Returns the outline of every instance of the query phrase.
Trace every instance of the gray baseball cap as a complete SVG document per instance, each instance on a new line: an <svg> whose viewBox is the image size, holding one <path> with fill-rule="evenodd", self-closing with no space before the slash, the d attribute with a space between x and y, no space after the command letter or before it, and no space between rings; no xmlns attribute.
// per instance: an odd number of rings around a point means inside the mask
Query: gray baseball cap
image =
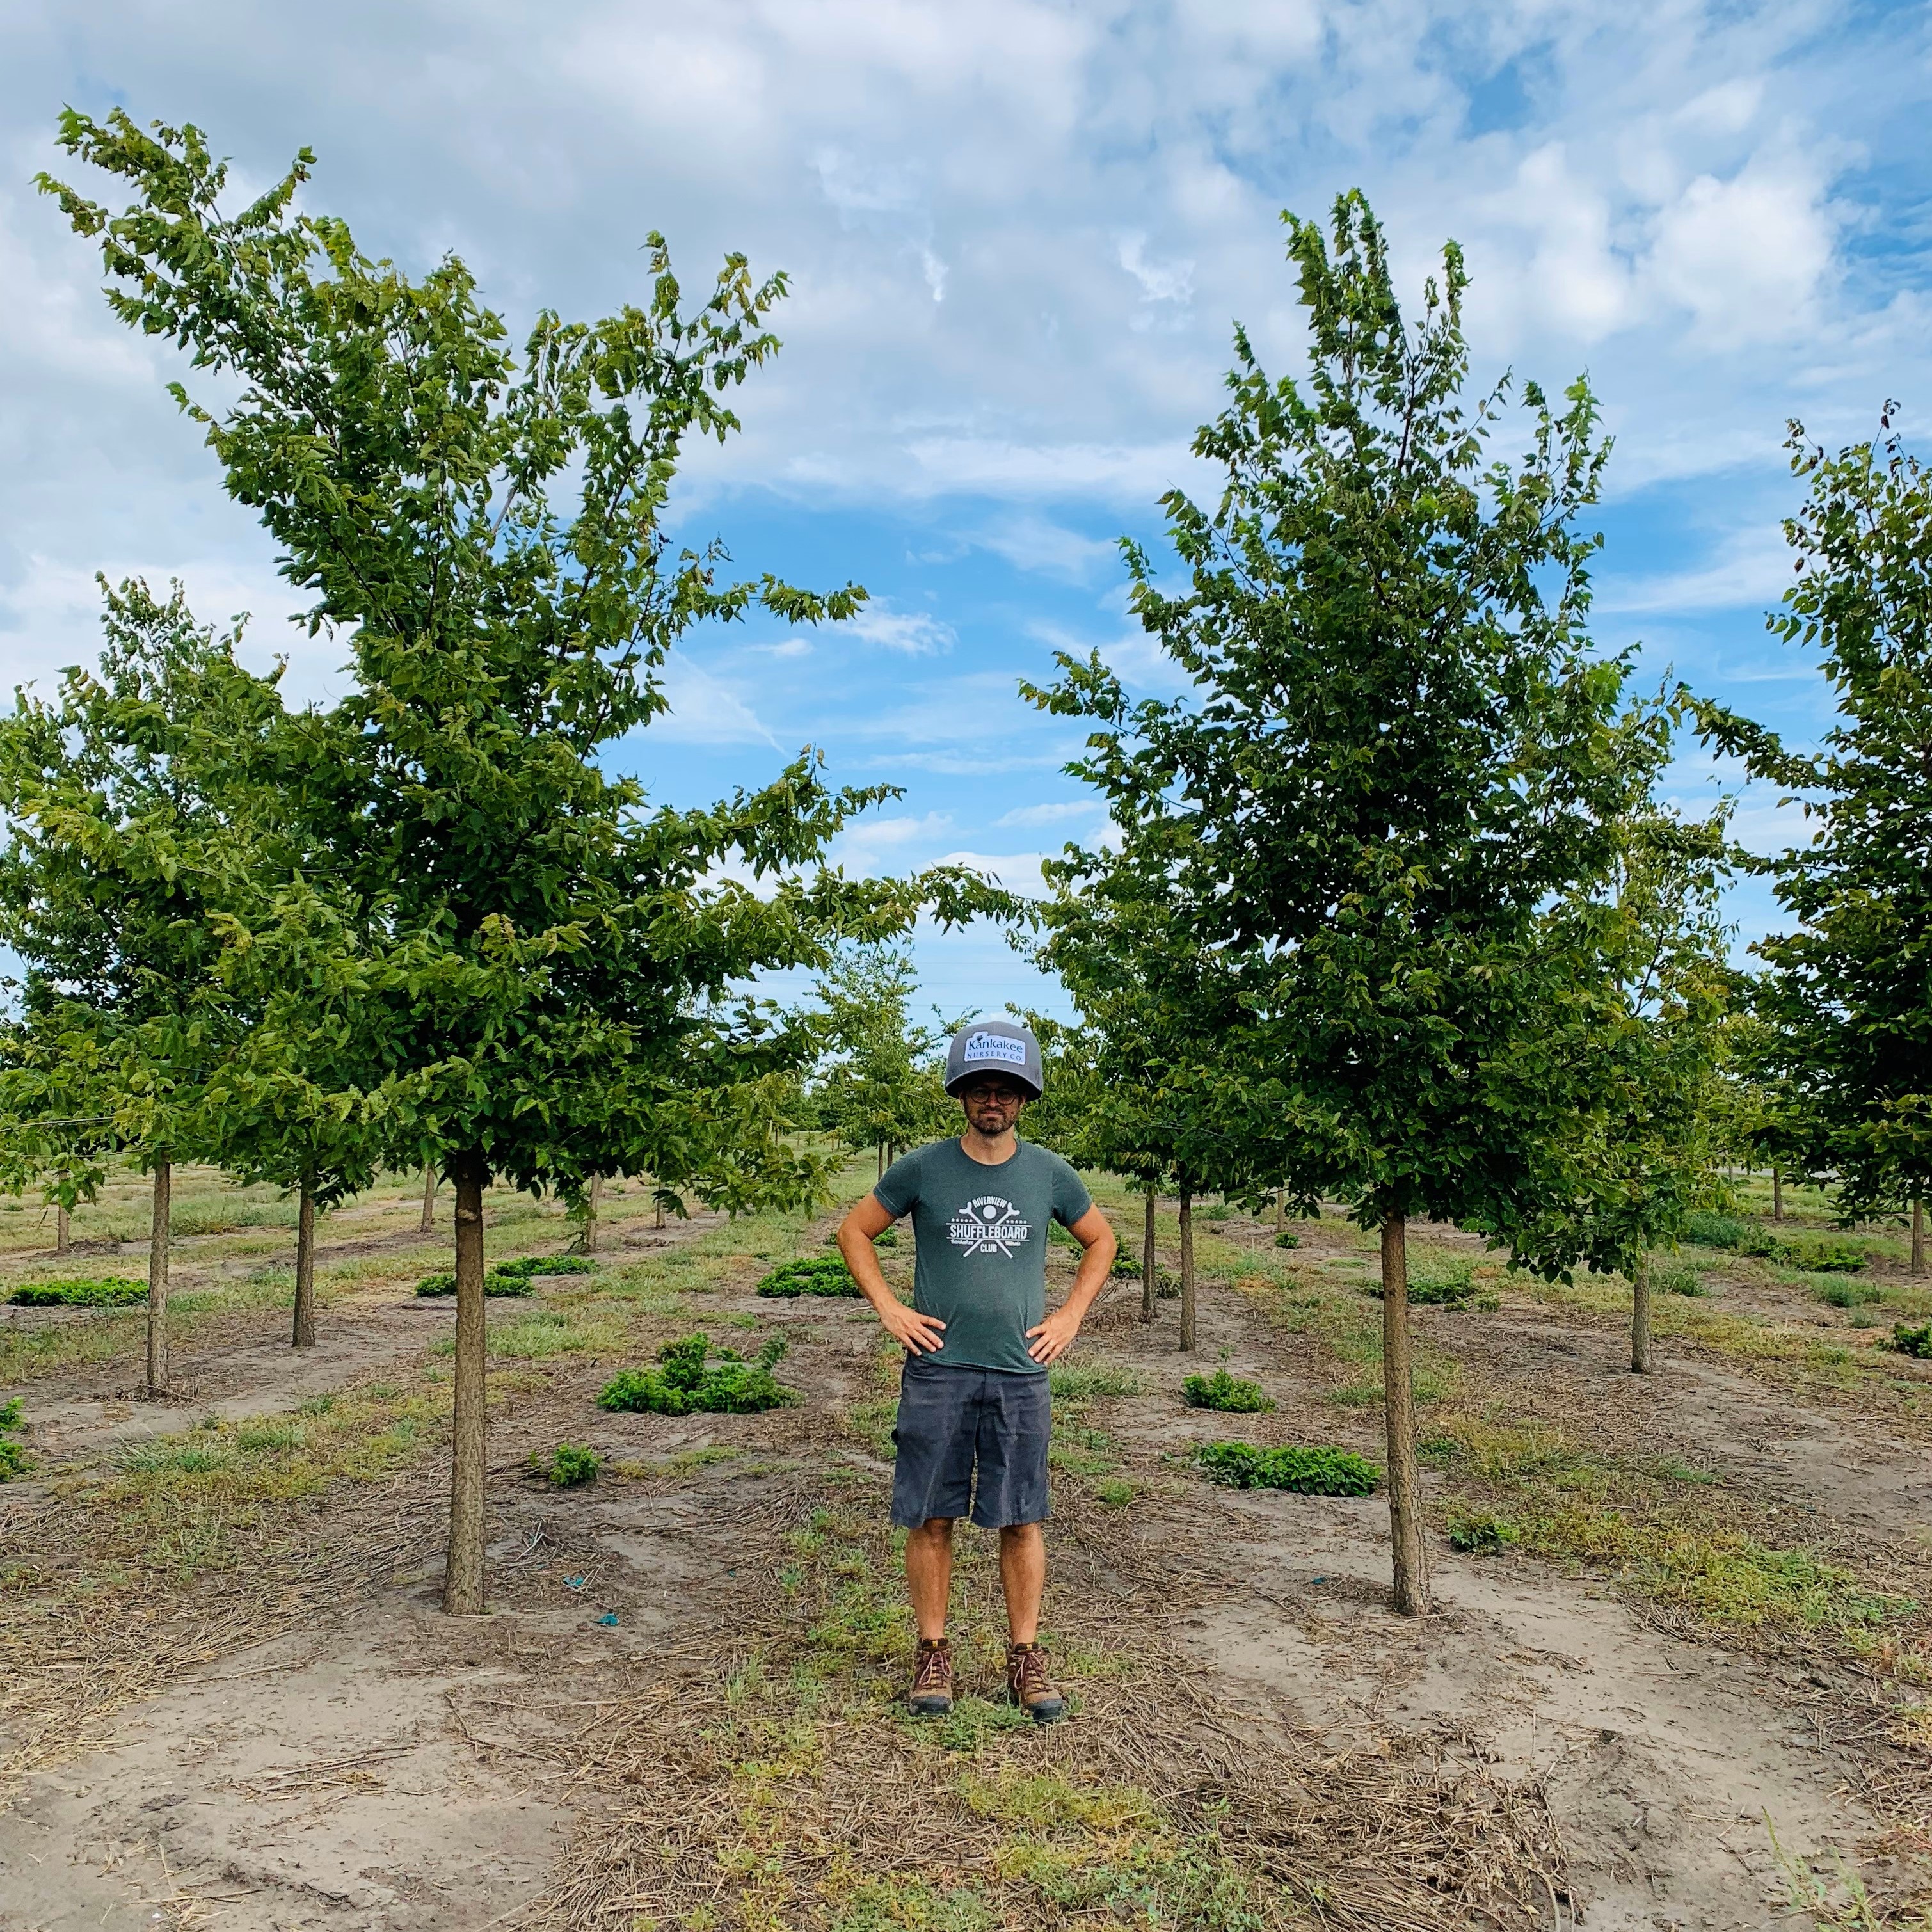
<svg viewBox="0 0 1932 1932"><path fill-rule="evenodd" d="M1010 1020L987 1019L973 1022L956 1033L949 1047L944 1084L947 1094L954 1095L969 1077L992 1073L1008 1075L1038 1099L1044 1088L1041 1054L1036 1040L1028 1028Z"/></svg>

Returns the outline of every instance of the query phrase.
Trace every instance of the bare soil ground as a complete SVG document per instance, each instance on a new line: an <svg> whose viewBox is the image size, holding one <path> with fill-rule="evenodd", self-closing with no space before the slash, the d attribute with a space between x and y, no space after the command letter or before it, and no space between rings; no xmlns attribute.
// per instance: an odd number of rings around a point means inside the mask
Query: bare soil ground
<svg viewBox="0 0 1932 1932"><path fill-rule="evenodd" d="M0 1492L1 1928L453 1928L1171 1927L1570 1928L1738 1932L1776 1924L1808 1884L1825 1926L1920 1922L1932 1753L1922 1711L1932 1490L1907 1397L1916 1366L1871 1358L1884 1401L1706 1334L1664 1336L1656 1376L1630 1377L1612 1311L1501 1284L1495 1312L1420 1310L1437 1614L1418 1622L1388 1610L1384 1502L1214 1489L1186 1461L1199 1441L1325 1442L1378 1453L1380 1412L1359 1394L1378 1306L1353 1286L1360 1238L1318 1222L1291 1256L1238 1214L1204 1232L1199 1352L1178 1355L1172 1302L1146 1327L1126 1282L1096 1312L1076 1365L1111 1371L1059 1400L1050 1634L1076 1717L1036 1732L995 1700L999 1618L986 1538L964 1532L958 1629L971 1694L938 1729L898 1714L908 1639L884 1515L892 1373L851 1303L760 1300L750 1290L775 1255L819 1250L829 1222L704 1221L656 1234L639 1198L610 1204L604 1272L492 1314L523 1339L494 1364L491 1614L454 1623L439 1612L445 1304L416 1304L406 1279L424 1250L403 1186L330 1225L327 1264L398 1262L341 1282L314 1352L286 1348L279 1307L215 1307L183 1345L186 1403L127 1400L133 1348L35 1370L21 1384L41 1472ZM748 1418L608 1415L594 1401L613 1367L700 1324L719 1342L782 1333L797 1407ZM1745 1268L1716 1299L1779 1336L1839 1328L1838 1315ZM1276 1398L1269 1414L1218 1416L1182 1405L1183 1375L1222 1360ZM557 1491L524 1466L562 1440L599 1452L596 1484ZM1450 1507L1521 1521L1522 1538L1459 1553L1441 1532ZM145 1469L130 1454L201 1441L216 1468ZM1736 1599L1722 1564L1742 1547L1772 1583L1769 1597ZM506 1222L490 1251L560 1245L566 1228ZM1658 1543L1587 1544L1606 1511ZM244 1282L251 1260L213 1249L202 1274ZM1483 1259L1463 1237L1432 1229L1424 1241ZM538 1353L545 1322L574 1346Z"/></svg>

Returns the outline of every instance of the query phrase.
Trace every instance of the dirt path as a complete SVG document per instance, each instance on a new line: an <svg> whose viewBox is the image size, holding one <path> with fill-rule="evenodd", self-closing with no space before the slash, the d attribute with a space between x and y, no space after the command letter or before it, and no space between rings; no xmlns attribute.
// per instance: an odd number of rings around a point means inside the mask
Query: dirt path
<svg viewBox="0 0 1932 1932"><path fill-rule="evenodd" d="M508 1403L493 1429L493 1614L454 1626L436 1612L434 1538L363 1606L208 1664L122 1717L105 1746L34 1776L0 1820L0 1928L10 1932L175 1924L218 1932L476 1932L494 1924L616 1927L629 1917L580 1916L651 1878L652 1858L722 1858L747 1827L720 1738L739 1720L746 1659L776 1642L790 1576L831 1516L872 1521L886 1468L849 1414L879 1396L872 1327L844 1304L774 1305L721 1292L702 1311L714 1334L736 1316L783 1328L802 1407L758 1417L607 1416L592 1406L597 1373L566 1372ZM1388 1611L1385 1504L1205 1489L1179 1460L1191 1442L1219 1436L1337 1442L1376 1453L1374 1416L1334 1403L1312 1341L1270 1325L1250 1296L1207 1285L1195 1359L1173 1354L1173 1306L1143 1329L1126 1289L1096 1318L1082 1358L1136 1373L1145 1392L1095 1400L1070 1418L1062 1438L1135 1492L1114 1510L1064 1472L1054 1619L1088 1715L1036 1744L1040 1766L1099 1776L1131 1748L1136 1708L1083 1654L1173 1657L1168 1687L1196 1747L1316 1805L1336 1767L1429 1760L1548 1808L1568 1864L1540 1923L1646 1932L1759 1932L1788 1900L1765 1822L1797 1853L1851 1852L1879 1822L1850 1795L1854 1772L1776 1667L1736 1647L1665 1634L1604 1588L1523 1557L1456 1558L1436 1540L1438 1615L1419 1624ZM1610 1394L1628 1435L1705 1461L1793 1516L1908 1544L1928 1522L1926 1462L1706 1362L1669 1358L1652 1384L1617 1382L1614 1337L1520 1310L1422 1321L1486 1375L1528 1378L1587 1422ZM266 1339L199 1367L218 1413L272 1412L424 1346L418 1310L357 1302L332 1320L323 1349L299 1363ZM1223 1355L1279 1398L1270 1417L1214 1418L1180 1405L1180 1377ZM525 1454L562 1437L587 1444L632 1474L560 1494L516 1474ZM49 1438L76 1456L148 1422L77 1390L46 1412ZM899 1665L863 1610L846 1665L901 1749L889 1705ZM831 1549L830 1594L794 1631L806 1641L861 1570L856 1543ZM834 1757L782 1773L814 1791L869 1774ZM957 1849L955 1864L908 1866L949 1886L992 1870ZM656 1778L680 1817L670 1838L638 1784ZM876 1536L868 1573L890 1604L889 1560ZM1450 1816L1441 1786L1400 1787ZM626 1909L650 1917L673 1902L651 1891ZM855 1844L868 1827L826 1799ZM928 1748L919 1775L958 1777ZM1394 1856L1369 1848L1359 1882ZM1144 1730L1178 1718L1142 1705ZM980 1551L976 1610L992 1602Z"/></svg>

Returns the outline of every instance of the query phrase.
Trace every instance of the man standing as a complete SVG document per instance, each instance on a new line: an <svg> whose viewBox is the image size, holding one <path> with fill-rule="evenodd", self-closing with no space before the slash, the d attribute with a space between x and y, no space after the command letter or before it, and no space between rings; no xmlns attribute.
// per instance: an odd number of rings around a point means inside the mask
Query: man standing
<svg viewBox="0 0 1932 1932"><path fill-rule="evenodd" d="M950 1044L944 1088L962 1103L965 1132L908 1154L844 1219L837 1241L854 1279L888 1331L904 1348L892 1520L908 1529L904 1563L920 1638L910 1702L916 1713L944 1715L952 1705L952 1665L946 1634L954 1521L962 1516L1000 1533L1000 1566L1010 1626L1006 1682L1010 1700L1040 1723L1055 1720L1065 1710L1036 1638L1044 1580L1050 1408L1048 1367L1068 1348L1108 1275L1118 1244L1111 1227L1073 1169L1058 1156L1016 1136L1018 1114L1043 1085L1039 1046L1028 1029L995 1019L963 1028ZM916 1240L914 1305L902 1304L882 1276L872 1243L892 1222L910 1211ZM1071 1292L1050 1316L1045 1309L1046 1235L1050 1220L1068 1226L1084 1250Z"/></svg>

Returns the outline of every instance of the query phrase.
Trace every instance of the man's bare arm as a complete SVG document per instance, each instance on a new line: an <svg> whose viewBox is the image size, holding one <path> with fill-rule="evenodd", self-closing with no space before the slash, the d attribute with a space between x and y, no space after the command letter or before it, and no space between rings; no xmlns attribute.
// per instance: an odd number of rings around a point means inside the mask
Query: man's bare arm
<svg viewBox="0 0 1932 1932"><path fill-rule="evenodd" d="M1028 1331L1031 1358L1043 1366L1051 1364L1070 1346L1088 1310L1107 1281L1118 1251L1118 1240L1109 1222L1097 1207L1091 1206L1070 1228L1084 1250L1071 1289L1065 1300L1042 1323Z"/></svg>
<svg viewBox="0 0 1932 1932"><path fill-rule="evenodd" d="M884 1327L902 1346L914 1354L933 1352L942 1347L944 1322L901 1304L884 1276L873 1246L877 1237L892 1225L893 1217L870 1192L849 1212L837 1232L837 1244L853 1279Z"/></svg>

